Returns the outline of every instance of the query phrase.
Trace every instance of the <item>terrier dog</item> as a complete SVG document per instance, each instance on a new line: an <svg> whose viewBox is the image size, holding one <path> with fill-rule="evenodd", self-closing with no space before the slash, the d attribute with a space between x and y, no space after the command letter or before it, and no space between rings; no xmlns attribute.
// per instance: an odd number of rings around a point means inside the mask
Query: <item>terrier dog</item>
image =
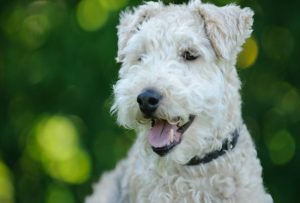
<svg viewBox="0 0 300 203"><path fill-rule="evenodd" d="M118 54L117 59L122 65L119 74L119 79L114 87L114 103L111 111L117 113L118 124L137 131L137 138L126 159L120 162L114 170L103 175L99 183L94 185L94 193L85 199L87 203L273 203L272 197L264 190L262 178L262 169L253 142L243 121L241 114L240 82L235 67L237 55L241 49L242 45L252 32L253 16L252 10L248 8L242 9L234 4L221 7L195 0L183 5L165 5L160 2L148 2L132 10L127 10L121 14L118 30Z"/></svg>

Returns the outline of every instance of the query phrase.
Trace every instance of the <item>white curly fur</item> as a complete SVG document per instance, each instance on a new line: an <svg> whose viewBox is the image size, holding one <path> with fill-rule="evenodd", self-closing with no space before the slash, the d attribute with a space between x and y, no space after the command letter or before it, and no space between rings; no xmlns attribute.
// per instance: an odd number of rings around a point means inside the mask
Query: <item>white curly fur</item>
<svg viewBox="0 0 300 203"><path fill-rule="evenodd" d="M237 55L246 38L250 37L253 20L253 12L248 8L242 9L235 5L220 7L194 0L187 4L181 5L164 5L160 2L149 2L130 11L122 12L120 23L118 27L119 47L117 60L122 63L118 81L114 87L115 101L111 111L117 112L119 123L128 128L136 130L138 134L137 139L126 159L120 162L114 171L104 174L99 183L95 184L93 194L85 199L87 203L273 203L271 196L265 192L262 179L262 169L254 145L241 116L241 102L239 92L240 84L235 67ZM165 156L161 157L153 152L147 140L147 133L151 126L149 119L145 119L140 111L136 98L145 88L153 88L162 94L163 98L154 116L170 121L180 117L182 124L188 121L189 115L196 115L194 122L184 134L181 143ZM196 155L201 157L210 152L221 148L223 140L229 137L235 129L239 129L240 136L236 147L222 156L208 163L195 166L185 166L187 162ZM185 61L182 57L182 53L187 50L199 57L194 61Z"/></svg>

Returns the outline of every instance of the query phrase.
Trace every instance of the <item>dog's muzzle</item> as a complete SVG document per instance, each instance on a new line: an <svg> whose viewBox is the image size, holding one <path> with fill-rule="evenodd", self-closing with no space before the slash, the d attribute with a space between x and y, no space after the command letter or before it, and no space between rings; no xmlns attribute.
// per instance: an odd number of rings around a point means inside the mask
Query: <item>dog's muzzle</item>
<svg viewBox="0 0 300 203"><path fill-rule="evenodd" d="M180 122L181 118L179 116L176 122L170 122L163 118L158 118L154 115L159 106L162 98L161 94L155 90L151 89L146 89L138 95L137 100L139 107L145 118L151 119L152 123L152 127L148 130L148 141L152 148L154 152L161 156L163 156L169 152L177 145L181 142L182 134L187 130L194 120L195 116L190 115L189 120L183 124Z"/></svg>

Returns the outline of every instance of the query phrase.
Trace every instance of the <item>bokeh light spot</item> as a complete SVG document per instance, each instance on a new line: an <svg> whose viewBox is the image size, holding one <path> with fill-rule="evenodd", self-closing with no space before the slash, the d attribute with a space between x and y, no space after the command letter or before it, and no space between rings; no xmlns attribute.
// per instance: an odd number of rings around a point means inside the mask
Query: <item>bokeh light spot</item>
<svg viewBox="0 0 300 203"><path fill-rule="evenodd" d="M107 21L108 15L107 10L104 9L98 0L83 0L81 1L80 1L77 7L76 15L78 23L81 28L86 31L95 31L102 27L105 23Z"/></svg>
<svg viewBox="0 0 300 203"><path fill-rule="evenodd" d="M47 190L46 203L74 203L75 201L73 196L71 192L66 188L59 185L53 184L49 186Z"/></svg>
<svg viewBox="0 0 300 203"><path fill-rule="evenodd" d="M73 122L68 117L58 116L43 116L38 122L34 128L34 134L28 143L28 151L30 156L41 162L46 172L54 178L70 183L76 184L86 181L90 174L91 168L91 163L89 155L79 146L79 134Z"/></svg>
<svg viewBox="0 0 300 203"><path fill-rule="evenodd" d="M55 163L55 161L53 166L56 166L50 172L55 176L60 179L62 179L67 182L76 184L77 183L81 183L85 181L89 176L91 169L90 159L88 155L85 151L81 150L77 150L77 152L73 154L73 156L68 159L67 160Z"/></svg>
<svg viewBox="0 0 300 203"><path fill-rule="evenodd" d="M98 0L103 7L104 8L108 10L118 10L125 6L128 2L128 0Z"/></svg>
<svg viewBox="0 0 300 203"><path fill-rule="evenodd" d="M78 134L72 122L66 118L61 116L55 116L41 121L36 128L36 134L37 142L39 146L44 152L44 156L57 160L65 160L70 158L74 153L78 144Z"/></svg>
<svg viewBox="0 0 300 203"><path fill-rule="evenodd" d="M281 100L280 105L280 109L287 114L292 115L293 115L294 118L298 120L299 119L300 109L300 97L298 92L297 89L293 88L285 94Z"/></svg>
<svg viewBox="0 0 300 203"><path fill-rule="evenodd" d="M247 39L243 46L243 50L242 51L239 55L237 61L237 66L241 68L247 68L253 65L255 62L257 58L258 52L258 48L256 40L252 37L248 39Z"/></svg>
<svg viewBox="0 0 300 203"><path fill-rule="evenodd" d="M3 15L8 19L4 21L4 30L8 38L22 44L25 48L30 49L36 49L41 47L47 40L49 35L49 31L61 23L66 16L65 8L62 1L50 1L40 0L38 1L31 1L27 4L18 4L5 14Z"/></svg>
<svg viewBox="0 0 300 203"><path fill-rule="evenodd" d="M294 138L293 138L287 130L283 129L272 136L268 144L268 147L271 159L272 160L274 164L279 165L285 164L290 161L293 157L294 156L296 147Z"/></svg>
<svg viewBox="0 0 300 203"><path fill-rule="evenodd" d="M35 49L43 45L46 40L46 35L50 28L50 25L49 20L47 16L43 14L39 14L35 15L32 15L25 18L20 32L20 37L23 43L29 48Z"/></svg>
<svg viewBox="0 0 300 203"><path fill-rule="evenodd" d="M3 203L13 203L14 201L14 191L12 183L10 176L9 170L4 163L0 162L0 202Z"/></svg>
<svg viewBox="0 0 300 203"><path fill-rule="evenodd" d="M262 45L267 55L271 58L277 60L283 60L288 58L291 54L293 50L294 46L294 40L292 35L290 31L287 29L283 27L274 26L270 26L263 31L262 40Z"/></svg>

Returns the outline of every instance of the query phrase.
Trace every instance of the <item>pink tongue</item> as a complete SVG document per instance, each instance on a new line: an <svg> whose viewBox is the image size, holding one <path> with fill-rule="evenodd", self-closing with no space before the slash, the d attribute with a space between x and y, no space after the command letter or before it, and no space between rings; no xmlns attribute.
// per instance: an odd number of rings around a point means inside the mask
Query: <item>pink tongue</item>
<svg viewBox="0 0 300 203"><path fill-rule="evenodd" d="M181 134L177 132L178 127L175 125L169 124L167 121L163 120L159 120L161 121L157 121L155 125L149 130L148 139L149 143L154 147L159 148L159 147L163 147L170 144L172 141L172 139L170 135L171 133L172 128L174 132L174 139L177 143L180 139Z"/></svg>

